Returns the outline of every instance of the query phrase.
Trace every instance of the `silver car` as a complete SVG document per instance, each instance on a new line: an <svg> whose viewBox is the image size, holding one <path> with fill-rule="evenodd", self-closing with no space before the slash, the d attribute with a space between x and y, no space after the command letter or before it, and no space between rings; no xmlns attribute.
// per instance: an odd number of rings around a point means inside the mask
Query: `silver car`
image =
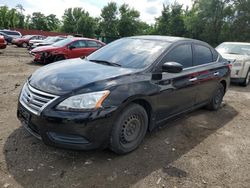
<svg viewBox="0 0 250 188"><path fill-rule="evenodd" d="M221 44L215 49L222 55L222 57L226 59L232 63L231 80L233 82L238 83L243 86L247 86L249 84L250 78L250 43L240 42L225 42Z"/></svg>

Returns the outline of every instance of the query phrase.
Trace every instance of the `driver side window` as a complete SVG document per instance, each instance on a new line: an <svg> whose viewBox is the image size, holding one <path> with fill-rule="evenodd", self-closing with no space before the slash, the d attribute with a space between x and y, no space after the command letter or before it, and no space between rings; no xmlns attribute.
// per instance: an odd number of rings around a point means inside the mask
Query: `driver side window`
<svg viewBox="0 0 250 188"><path fill-rule="evenodd" d="M182 66L183 64L183 68L191 67L193 63L192 64L193 59L192 50L191 44L183 44L185 45L180 45L171 50L167 55L163 58L164 62L176 62L181 64Z"/></svg>

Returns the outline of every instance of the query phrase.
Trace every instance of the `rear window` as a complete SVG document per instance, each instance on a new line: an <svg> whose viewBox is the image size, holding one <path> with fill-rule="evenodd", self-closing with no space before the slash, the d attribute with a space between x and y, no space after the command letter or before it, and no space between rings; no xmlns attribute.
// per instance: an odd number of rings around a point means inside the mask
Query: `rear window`
<svg viewBox="0 0 250 188"><path fill-rule="evenodd" d="M213 58L210 48L206 47L207 46L199 45L195 44L194 47L194 53L195 51L194 60L194 64L195 66L200 65L201 65L213 62Z"/></svg>
<svg viewBox="0 0 250 188"><path fill-rule="evenodd" d="M17 32L13 31L0 31L8 35L12 35L19 36L21 35Z"/></svg>

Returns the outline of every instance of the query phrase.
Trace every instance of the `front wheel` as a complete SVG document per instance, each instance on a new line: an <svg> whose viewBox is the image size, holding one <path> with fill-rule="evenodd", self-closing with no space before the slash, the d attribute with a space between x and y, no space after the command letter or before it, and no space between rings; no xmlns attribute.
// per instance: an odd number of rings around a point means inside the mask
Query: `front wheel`
<svg viewBox="0 0 250 188"><path fill-rule="evenodd" d="M140 105L136 104L133 103L126 107L120 114L114 124L113 127L111 135L110 144L110 149L116 153L119 154L125 154L130 152L134 150L139 146L146 134L148 127L148 117L147 113L144 108Z"/></svg>
<svg viewBox="0 0 250 188"><path fill-rule="evenodd" d="M219 109L223 100L223 98L225 94L225 89L223 85L223 84L220 83L213 96L212 97L212 98L209 104L207 105L207 109L215 111Z"/></svg>

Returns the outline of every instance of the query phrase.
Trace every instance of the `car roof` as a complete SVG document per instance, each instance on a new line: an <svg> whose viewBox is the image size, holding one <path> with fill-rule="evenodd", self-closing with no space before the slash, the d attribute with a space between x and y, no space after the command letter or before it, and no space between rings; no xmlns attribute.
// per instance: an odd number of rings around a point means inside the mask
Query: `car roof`
<svg viewBox="0 0 250 188"><path fill-rule="evenodd" d="M164 41L172 43L180 41L191 41L202 42L204 41L200 41L195 39L186 38L182 37L168 36L152 35L144 35L140 36L133 36L128 38L142 39L149 40L153 40Z"/></svg>
<svg viewBox="0 0 250 188"><path fill-rule="evenodd" d="M233 44L246 45L250 45L250 43L244 42L224 42L221 44Z"/></svg>
<svg viewBox="0 0 250 188"><path fill-rule="evenodd" d="M72 37L73 42L74 41L79 40L92 40L96 41L96 39L89 38L81 37Z"/></svg>

